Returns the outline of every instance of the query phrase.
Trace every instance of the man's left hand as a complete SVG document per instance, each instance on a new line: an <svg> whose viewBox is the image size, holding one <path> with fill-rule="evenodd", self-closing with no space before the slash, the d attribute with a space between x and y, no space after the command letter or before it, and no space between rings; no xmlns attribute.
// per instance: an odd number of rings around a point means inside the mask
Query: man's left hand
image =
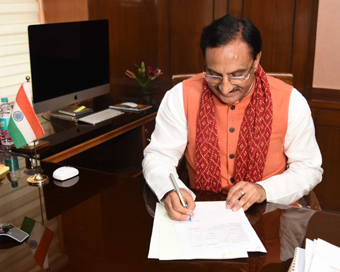
<svg viewBox="0 0 340 272"><path fill-rule="evenodd" d="M262 203L266 198L266 193L262 186L255 184L243 181L241 181L235 185L229 190L226 201L227 209L232 209L232 211L237 211L242 207L244 211L245 211L255 203ZM235 206L235 204L237 200L239 200L237 204Z"/></svg>

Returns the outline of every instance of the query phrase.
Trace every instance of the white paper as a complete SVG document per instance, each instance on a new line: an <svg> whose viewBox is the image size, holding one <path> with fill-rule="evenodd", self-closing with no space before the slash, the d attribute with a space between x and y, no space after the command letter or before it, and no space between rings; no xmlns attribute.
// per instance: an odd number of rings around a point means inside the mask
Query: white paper
<svg viewBox="0 0 340 272"><path fill-rule="evenodd" d="M316 239L318 240L313 242L315 243L316 242L314 253L309 272L335 272L340 271L340 247L338 247L327 242L321 239Z"/></svg>
<svg viewBox="0 0 340 272"><path fill-rule="evenodd" d="M158 259L159 257L159 227L160 221L156 216L158 217L160 216L160 212L157 213L155 212L155 218L154 218L152 234L149 249L148 258L151 259ZM156 205L156 211L157 209L158 205L157 207Z"/></svg>
<svg viewBox="0 0 340 272"><path fill-rule="evenodd" d="M220 201L216 202L196 202L196 207L192 221L174 221L170 219L165 209L161 204L157 203L155 214L154 223L149 252L149 258L158 258L161 260L186 259L220 259L241 258L248 257L247 252L266 252L262 243L251 226L242 209L237 212L233 212L225 208L225 201Z"/></svg>
<svg viewBox="0 0 340 272"><path fill-rule="evenodd" d="M310 267L311 262L313 257L314 248L314 242L311 240L307 238L306 237L305 248L305 263L304 272L308 272Z"/></svg>

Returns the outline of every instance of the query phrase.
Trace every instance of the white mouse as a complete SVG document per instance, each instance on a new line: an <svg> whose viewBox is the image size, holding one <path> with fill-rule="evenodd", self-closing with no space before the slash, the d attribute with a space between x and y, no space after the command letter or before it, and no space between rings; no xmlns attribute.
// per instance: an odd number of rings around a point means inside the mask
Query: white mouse
<svg viewBox="0 0 340 272"><path fill-rule="evenodd" d="M59 181L55 179L53 181L54 184L60 187L71 187L76 184L79 180L79 176L75 176L77 177L74 177L64 181Z"/></svg>
<svg viewBox="0 0 340 272"><path fill-rule="evenodd" d="M121 104L121 105L126 106L128 106L134 108L138 106L139 105L133 102L124 102L122 103Z"/></svg>
<svg viewBox="0 0 340 272"><path fill-rule="evenodd" d="M62 181L67 180L76 176L80 174L79 173L78 169L77 169L73 167L67 166L63 166L61 167L60 167L53 172L53 175L52 175L54 179Z"/></svg>

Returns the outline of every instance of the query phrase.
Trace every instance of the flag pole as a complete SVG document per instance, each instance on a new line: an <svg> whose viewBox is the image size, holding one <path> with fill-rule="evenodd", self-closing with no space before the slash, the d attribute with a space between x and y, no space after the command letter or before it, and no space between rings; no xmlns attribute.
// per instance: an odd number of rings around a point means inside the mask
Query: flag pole
<svg viewBox="0 0 340 272"><path fill-rule="evenodd" d="M34 141L31 136L29 143L33 140L34 148L34 152L33 169L35 163L35 170L36 170L34 175L27 178L27 181L30 186L37 186L39 191L39 196L42 222L40 223L44 226L45 225L44 220L44 212L42 199L43 195L42 188L43 186L48 184L49 180L48 176L41 173L43 169L39 169L40 162L38 164L38 157L37 153L36 138L42 137L45 134L38 119L34 112L33 107L31 109L32 112L27 112L27 113L35 116L35 121L33 125L40 126L40 133L35 135ZM48 260L48 252L46 252L45 260L43 266L45 272L50 271ZM28 100L30 99L26 89L22 89L24 84L22 84L22 88L20 88L18 94L24 91L24 95L26 95ZM26 81L28 82L30 81L30 77L26 75ZM25 116L21 110L20 112L21 116ZM15 130L13 135L17 135ZM14 107L15 107L17 102L16 100ZM26 144L28 143L25 139ZM53 238L54 233L51 237ZM40 263L37 264L41 266ZM23 134L20 131L18 132Z"/></svg>
<svg viewBox="0 0 340 272"><path fill-rule="evenodd" d="M37 162L38 161L36 153L36 140L34 140L35 159L36 169L36 174L27 178L27 181L29 185L33 186L37 186L41 187L46 185L49 183L49 179L48 176L41 173L39 173Z"/></svg>
<svg viewBox="0 0 340 272"><path fill-rule="evenodd" d="M41 173L39 172L42 172L38 170L38 161L36 143L36 139L33 141L34 145L34 154L35 164L36 174L27 178L27 181L29 185L33 186L37 186L41 187L48 184L49 182L48 176ZM30 81L30 77L28 76L26 76L26 81L28 82ZM39 187L39 194L41 193ZM41 201L41 198L40 199Z"/></svg>

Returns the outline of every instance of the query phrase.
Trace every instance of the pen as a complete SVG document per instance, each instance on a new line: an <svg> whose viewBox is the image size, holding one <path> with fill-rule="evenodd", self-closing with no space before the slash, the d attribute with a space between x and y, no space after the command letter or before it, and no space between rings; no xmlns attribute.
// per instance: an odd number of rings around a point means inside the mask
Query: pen
<svg viewBox="0 0 340 272"><path fill-rule="evenodd" d="M183 207L187 209L187 207L186 203L185 203L180 191L180 190L178 186L175 178L171 172L170 174L170 180L171 180L176 191L179 197L181 203ZM191 217L189 214L189 221L191 221Z"/></svg>

